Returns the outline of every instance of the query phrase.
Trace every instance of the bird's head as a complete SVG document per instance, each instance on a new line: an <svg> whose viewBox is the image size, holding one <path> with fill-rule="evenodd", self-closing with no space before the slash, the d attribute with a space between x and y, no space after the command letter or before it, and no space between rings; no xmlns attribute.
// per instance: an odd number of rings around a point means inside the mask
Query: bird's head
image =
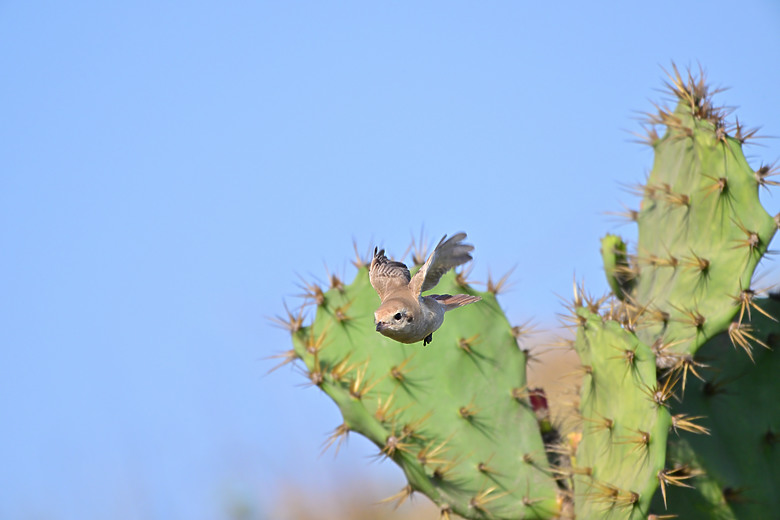
<svg viewBox="0 0 780 520"><path fill-rule="evenodd" d="M375 318L376 330L383 335L400 342L409 342L414 335L415 317L410 309L401 300L388 300L381 305L374 313Z"/></svg>

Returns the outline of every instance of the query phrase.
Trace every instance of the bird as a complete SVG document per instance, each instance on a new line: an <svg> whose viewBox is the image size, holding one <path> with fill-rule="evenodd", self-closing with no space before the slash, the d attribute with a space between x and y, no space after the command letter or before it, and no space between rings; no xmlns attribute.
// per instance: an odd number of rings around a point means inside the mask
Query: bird
<svg viewBox="0 0 780 520"><path fill-rule="evenodd" d="M399 342L409 344L423 341L423 347L432 342L432 334L443 324L445 312L480 301L481 297L467 294L441 295L434 294L423 296L422 293L435 287L443 275L451 269L472 260L471 252L475 246L462 243L467 234L460 232L447 239L447 234L443 237L425 263L413 277L404 263L390 260L385 256L385 251L375 247L374 254L369 269L369 281L378 294L381 302L374 314L376 331L389 338Z"/></svg>

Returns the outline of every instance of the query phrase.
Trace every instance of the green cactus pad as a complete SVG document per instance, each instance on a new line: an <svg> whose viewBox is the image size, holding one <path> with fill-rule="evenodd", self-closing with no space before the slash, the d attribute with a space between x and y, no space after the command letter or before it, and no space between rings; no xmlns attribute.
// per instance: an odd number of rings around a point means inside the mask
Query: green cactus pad
<svg viewBox="0 0 780 520"><path fill-rule="evenodd" d="M683 80L675 68L670 91L680 100L673 112L663 109L650 117L650 123L665 126L665 134L659 139L653 130L648 140L655 150L654 165L647 182L639 188L643 197L636 217L639 238L631 269L634 286L627 298L643 316L642 326L637 329L638 337L648 345L655 346L660 366L671 366L676 360L675 354L692 354L708 339L725 330L740 310L742 301L749 296L751 277L776 230L777 223L761 206L758 195L761 180L747 162L742 150L742 128L736 125L733 137L729 136L723 110L713 107L710 94L703 80ZM608 255L605 265L610 283L615 290L614 257Z"/></svg>
<svg viewBox="0 0 780 520"><path fill-rule="evenodd" d="M434 333L431 345L397 343L374 331L373 312L381 301L369 283L368 271L362 267L351 285L339 286L324 293L312 324L293 333L294 351L305 364L308 377L338 404L345 421L337 433L358 432L373 441L380 449L380 456L389 457L401 467L409 482L408 492L422 491L440 507L444 516L454 513L469 519L549 518L557 512L557 487L549 467L537 420L528 403L525 374L526 354L518 348L512 329L492 293L479 293L458 284L453 271L444 276L436 288L436 292L480 294L482 301L448 313L442 327Z"/></svg>
<svg viewBox="0 0 780 520"><path fill-rule="evenodd" d="M670 395L667 388L659 388L656 382L656 366L654 353L633 334L623 329L618 322L601 316L581 307L576 311L581 319L575 344L585 371L581 392L580 413L583 420L582 438L576 451L576 462L573 468L575 499L576 518L644 519L658 483L657 475L664 467L670 418L666 403Z"/></svg>
<svg viewBox="0 0 780 520"><path fill-rule="evenodd" d="M646 196L638 216L639 234L637 260L640 270L634 299L668 315L667 321L659 320L640 331L640 337L651 344L661 334L674 352L693 353L704 341L725 329L737 313L739 298L743 290L749 289L752 274L776 229L776 223L759 202L757 181L742 152L740 143L734 138L718 135L719 130L712 122L695 118L686 102L681 102L674 114L680 126L670 126L662 140L656 144L655 163L646 187Z"/></svg>
<svg viewBox="0 0 780 520"><path fill-rule="evenodd" d="M707 436L680 429L679 434L670 436L669 468L679 468L677 476L689 478L684 481L695 489L669 486L666 491L669 512L687 519L740 519L777 518L780 507L780 409L778 404L780 364L780 324L754 309L750 321L753 348L752 359L734 346L728 333L722 333L705 344L696 355L697 369L703 380L691 376L682 402L674 407L675 414L683 414L687 417L701 417L695 422L710 432ZM772 298L755 301L765 313L780 317L780 302ZM662 497L656 497L655 510L663 511ZM758 341L772 349L761 347Z"/></svg>
<svg viewBox="0 0 780 520"><path fill-rule="evenodd" d="M601 240L601 251L605 271L610 288L615 296L621 300L625 300L626 296L631 294L634 286L626 244L619 236L608 234Z"/></svg>

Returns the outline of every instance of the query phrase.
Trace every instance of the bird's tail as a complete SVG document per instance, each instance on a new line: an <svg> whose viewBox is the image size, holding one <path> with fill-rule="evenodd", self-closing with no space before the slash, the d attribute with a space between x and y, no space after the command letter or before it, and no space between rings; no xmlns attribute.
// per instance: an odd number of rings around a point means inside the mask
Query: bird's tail
<svg viewBox="0 0 780 520"><path fill-rule="evenodd" d="M473 303L480 301L482 297L464 294L450 295L446 294L444 295L429 295L445 307L445 311L447 311Z"/></svg>

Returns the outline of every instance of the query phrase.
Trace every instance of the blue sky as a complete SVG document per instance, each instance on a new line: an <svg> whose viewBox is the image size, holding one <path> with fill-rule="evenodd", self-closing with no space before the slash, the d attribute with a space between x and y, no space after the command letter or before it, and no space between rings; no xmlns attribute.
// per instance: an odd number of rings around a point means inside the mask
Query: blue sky
<svg viewBox="0 0 780 520"><path fill-rule="evenodd" d="M318 457L324 436L341 421L334 405L290 369L264 376L273 363L262 358L289 348L287 333L271 326L266 318L283 312L283 298L294 306L298 277L325 279L326 267L351 281L352 238L364 252L376 243L399 255L423 225L431 240L464 229L476 247L474 277L501 274L514 266L514 288L501 299L511 321L555 326L559 294L568 295L575 272L595 292L604 291L597 240L609 230L634 235L602 212L637 204L618 184L639 182L652 165L651 149L631 143L636 114L661 97L662 67L703 64L715 84L732 87L717 98L765 135L780 136L780 5L773 1L709 2L182 2L0 2L0 325L3 359L0 374L0 519L226 519L230 503L243 502L265 511L285 484L326 491L363 474L400 489L401 473L389 464L368 464L369 444L354 436L338 457ZM753 166L780 157L777 139L747 148ZM766 195L763 202L772 215L780 211L779 198Z"/></svg>

